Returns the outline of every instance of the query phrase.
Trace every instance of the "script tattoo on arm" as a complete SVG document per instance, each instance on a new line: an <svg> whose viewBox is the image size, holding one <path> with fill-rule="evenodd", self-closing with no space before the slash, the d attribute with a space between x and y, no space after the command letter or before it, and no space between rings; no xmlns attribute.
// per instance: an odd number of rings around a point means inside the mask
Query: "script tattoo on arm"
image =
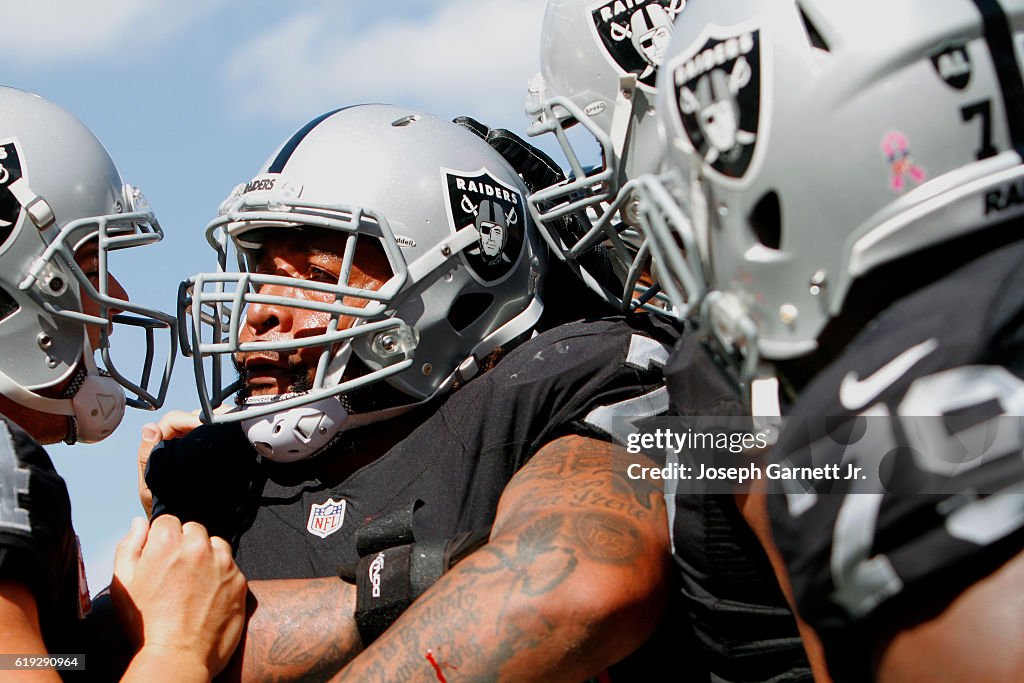
<svg viewBox="0 0 1024 683"><path fill-rule="evenodd" d="M507 678L517 680L583 679L595 675L639 646L656 627L668 582L669 545L662 490L651 482L634 482L625 475L630 463L647 461L609 443L569 435L547 445L511 480L502 495L489 542L453 568L412 605L394 625L344 670L338 680L367 681L422 680L426 681Z"/></svg>
<svg viewBox="0 0 1024 683"><path fill-rule="evenodd" d="M246 634L227 670L217 680L240 680L246 683L268 683L280 681L325 681L336 673L363 648L353 618L355 599L355 588L336 578L313 579L254 581L249 583L250 594Z"/></svg>

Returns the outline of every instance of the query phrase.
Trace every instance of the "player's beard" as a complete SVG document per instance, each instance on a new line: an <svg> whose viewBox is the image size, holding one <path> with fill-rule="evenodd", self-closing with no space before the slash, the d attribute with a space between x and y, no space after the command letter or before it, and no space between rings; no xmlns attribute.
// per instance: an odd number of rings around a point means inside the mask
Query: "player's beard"
<svg viewBox="0 0 1024 683"><path fill-rule="evenodd" d="M289 360L288 372L289 372L287 393L302 393L310 390L313 385L314 369L300 362ZM253 389L251 385L249 373L243 363L245 361L233 356L232 362L238 374L241 386L236 395L236 404L240 405L253 396Z"/></svg>
<svg viewBox="0 0 1024 683"><path fill-rule="evenodd" d="M376 382L369 385L338 395L338 399L350 414L368 413L409 403L409 398L385 382ZM306 392L312 389L316 370L289 358L288 394L296 394ZM254 395L244 363L244 357L232 356L232 362L237 372L241 385L235 399L237 405L244 405L247 400ZM353 354L343 376L345 380L364 375L371 371Z"/></svg>

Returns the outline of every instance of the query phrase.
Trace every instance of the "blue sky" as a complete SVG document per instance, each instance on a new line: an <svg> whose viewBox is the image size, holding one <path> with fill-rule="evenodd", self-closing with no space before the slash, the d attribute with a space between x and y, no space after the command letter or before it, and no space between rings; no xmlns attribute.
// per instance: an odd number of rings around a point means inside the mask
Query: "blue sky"
<svg viewBox="0 0 1024 683"><path fill-rule="evenodd" d="M213 254L201 236L220 202L236 184L250 178L278 144L315 115L339 106L362 102L385 102L410 106L449 118L464 113L523 134L527 122L523 109L527 80L539 67L539 35L545 0L407 0L401 3L238 1L172 2L168 0L37 0L0 5L2 84L34 91L68 109L86 123L107 147L126 181L142 187L168 235L162 244L113 260L111 265L134 299L172 311L178 282L189 274L214 268ZM75 525L84 547L90 587L94 593L109 582L114 547L140 509L136 491L135 456L141 426L155 415L130 409L117 434L99 445L49 448L71 491ZM166 408L197 406L190 364L179 359ZM119 348L115 333L112 351L133 353L134 349Z"/></svg>

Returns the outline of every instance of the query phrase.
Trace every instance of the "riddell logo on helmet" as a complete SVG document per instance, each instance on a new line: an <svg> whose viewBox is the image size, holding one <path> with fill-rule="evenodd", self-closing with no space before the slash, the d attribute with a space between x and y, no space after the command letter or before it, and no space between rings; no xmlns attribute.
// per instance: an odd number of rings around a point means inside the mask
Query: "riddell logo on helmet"
<svg viewBox="0 0 1024 683"><path fill-rule="evenodd" d="M22 210L21 205L9 188L11 184L24 177L24 171L20 154L17 143L13 138L0 142L0 245L4 244L10 236Z"/></svg>
<svg viewBox="0 0 1024 683"><path fill-rule="evenodd" d="M759 30L724 29L731 32L715 36L711 30L723 30L717 28L705 30L700 38L668 66L672 75L675 110L681 128L695 151L699 154L710 169L727 178L741 180L753 163L760 119L760 102L764 95Z"/></svg>
<svg viewBox="0 0 1024 683"><path fill-rule="evenodd" d="M636 73L638 83L650 90L654 89L658 68L661 64L672 33L674 19L685 8L686 0L604 0L590 6L591 25L608 60L624 74Z"/></svg>

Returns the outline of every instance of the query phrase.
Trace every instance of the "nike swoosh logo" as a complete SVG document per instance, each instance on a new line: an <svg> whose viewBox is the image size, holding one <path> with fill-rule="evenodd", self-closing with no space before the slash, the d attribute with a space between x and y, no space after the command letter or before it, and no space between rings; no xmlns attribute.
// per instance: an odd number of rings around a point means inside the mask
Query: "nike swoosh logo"
<svg viewBox="0 0 1024 683"><path fill-rule="evenodd" d="M919 361L939 347L938 339L932 338L906 350L869 376L863 379L858 379L857 374L851 371L843 378L839 391L839 396L842 406L851 411L861 409L888 387L894 383Z"/></svg>

